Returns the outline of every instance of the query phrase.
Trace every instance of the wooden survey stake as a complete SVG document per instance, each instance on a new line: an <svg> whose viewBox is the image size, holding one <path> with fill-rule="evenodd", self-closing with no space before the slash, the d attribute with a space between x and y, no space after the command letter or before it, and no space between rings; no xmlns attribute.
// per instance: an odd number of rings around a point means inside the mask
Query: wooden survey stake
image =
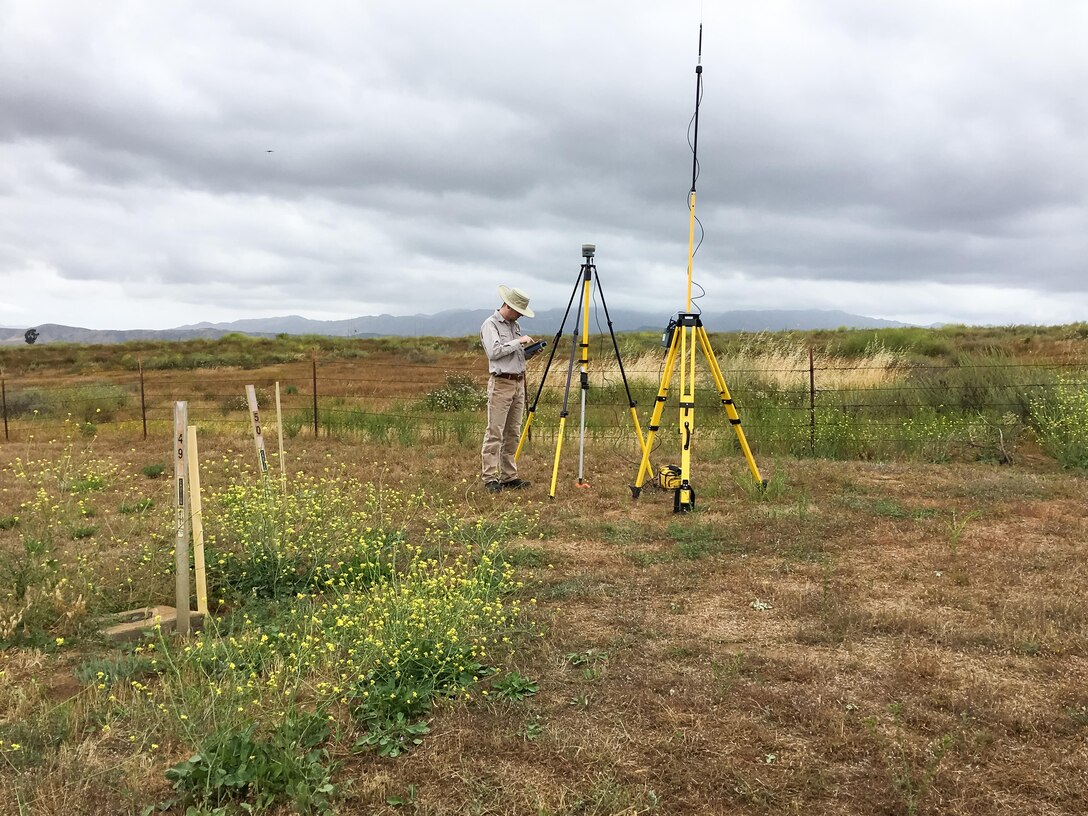
<svg viewBox="0 0 1088 816"><path fill-rule="evenodd" d="M267 457L264 444L263 433L254 385L246 385L246 392L260 469L262 476L267 476L268 468Z"/></svg>
<svg viewBox="0 0 1088 816"><path fill-rule="evenodd" d="M175 561L176 571L176 632L183 636L188 634L190 623L189 542L189 519L187 511L187 496L186 483L188 464L187 415L187 401L177 401L174 410L174 494L176 525Z"/></svg>
<svg viewBox="0 0 1088 816"><path fill-rule="evenodd" d="M286 492L285 452L284 451L283 436L282 417L280 393L280 385L278 380L275 385L276 414L279 449L279 461L281 484Z"/></svg>
<svg viewBox="0 0 1088 816"><path fill-rule="evenodd" d="M196 590L197 612L201 614L208 614L205 558L202 519L202 504L199 471L199 462L196 426L188 425L187 430L188 451L187 455L189 486L190 513L192 528Z"/></svg>

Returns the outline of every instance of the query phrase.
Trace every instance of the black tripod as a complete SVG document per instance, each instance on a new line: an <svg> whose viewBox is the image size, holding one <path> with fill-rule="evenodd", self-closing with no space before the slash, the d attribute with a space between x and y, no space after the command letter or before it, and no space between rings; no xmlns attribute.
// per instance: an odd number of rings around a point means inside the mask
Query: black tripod
<svg viewBox="0 0 1088 816"><path fill-rule="evenodd" d="M515 462L519 457L530 431L543 389L576 295L580 292L579 310L582 315L581 340L576 326L572 334L572 340L549 494L554 499L569 401L576 351L580 348L580 442L577 487L589 488L589 484L584 477L584 456L586 405L586 397L589 387L588 375L589 357L589 310L594 283L600 296L619 369L629 403L629 408L642 455L646 457L645 443L637 416L636 403L632 397L609 313L594 262L595 245L582 244L583 262L560 326L553 341L552 348L533 402L528 412L515 455Z"/></svg>

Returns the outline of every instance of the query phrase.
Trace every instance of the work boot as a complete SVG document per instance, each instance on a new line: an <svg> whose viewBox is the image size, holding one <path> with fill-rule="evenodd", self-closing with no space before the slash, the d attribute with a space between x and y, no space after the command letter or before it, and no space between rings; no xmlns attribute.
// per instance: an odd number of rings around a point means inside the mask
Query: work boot
<svg viewBox="0 0 1088 816"><path fill-rule="evenodd" d="M487 481L484 485L486 491L490 493L497 493L501 491L504 487L497 481Z"/></svg>
<svg viewBox="0 0 1088 816"><path fill-rule="evenodd" d="M515 478L509 481L501 483L501 489L505 490L514 489L525 489L531 487L531 481L518 478Z"/></svg>

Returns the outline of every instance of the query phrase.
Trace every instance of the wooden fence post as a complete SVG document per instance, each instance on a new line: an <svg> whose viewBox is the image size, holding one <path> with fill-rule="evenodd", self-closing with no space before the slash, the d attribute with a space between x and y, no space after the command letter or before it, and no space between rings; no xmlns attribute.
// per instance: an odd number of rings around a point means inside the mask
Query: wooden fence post
<svg viewBox="0 0 1088 816"><path fill-rule="evenodd" d="M142 359L139 363L140 391L141 403L141 411L143 431L143 439L147 441L147 430L146 407L145 392L144 371L142 365Z"/></svg>
<svg viewBox="0 0 1088 816"><path fill-rule="evenodd" d="M810 454L815 456L816 417L815 410L815 389L814 366L814 354L811 342L809 345L809 383L810 387L809 391L810 401Z"/></svg>
<svg viewBox="0 0 1088 816"><path fill-rule="evenodd" d="M312 353L312 381L313 403L313 422L314 434L315 440L318 436L319 431L318 408L317 375L317 359L316 348Z"/></svg>
<svg viewBox="0 0 1088 816"><path fill-rule="evenodd" d="M9 440L8 423L8 416L6 398L6 381L2 374L0 374L0 397L2 397L2 407L4 427L4 431L5 441Z"/></svg>

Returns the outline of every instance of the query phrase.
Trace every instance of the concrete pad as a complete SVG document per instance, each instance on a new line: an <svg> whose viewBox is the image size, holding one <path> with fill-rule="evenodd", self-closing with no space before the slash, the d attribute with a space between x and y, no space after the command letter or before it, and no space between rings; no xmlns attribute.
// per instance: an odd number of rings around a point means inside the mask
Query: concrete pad
<svg viewBox="0 0 1088 816"><path fill-rule="evenodd" d="M175 607L155 606L124 611L107 617L107 626L101 631L108 639L116 641L130 641L142 639L153 633L157 626L165 633L175 632L177 615ZM201 629L203 614L195 611L190 611L190 628L194 630Z"/></svg>

